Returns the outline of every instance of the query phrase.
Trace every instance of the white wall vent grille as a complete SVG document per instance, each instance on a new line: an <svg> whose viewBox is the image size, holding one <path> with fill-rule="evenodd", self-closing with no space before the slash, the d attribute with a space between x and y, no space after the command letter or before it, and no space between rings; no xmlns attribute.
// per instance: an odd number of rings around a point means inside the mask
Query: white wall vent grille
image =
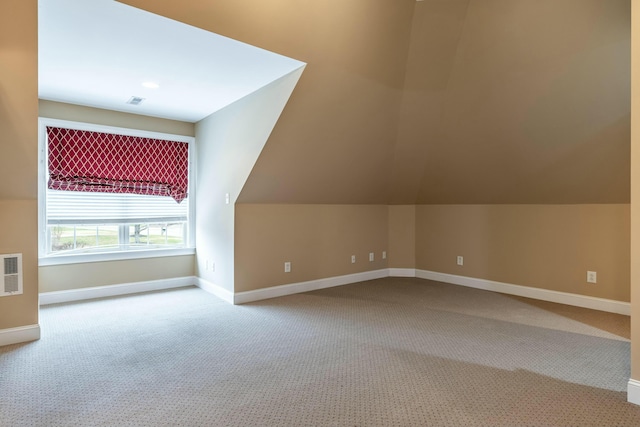
<svg viewBox="0 0 640 427"><path fill-rule="evenodd" d="M14 295L23 294L22 261L22 254L7 254L5 255L0 255L0 297Z"/></svg>

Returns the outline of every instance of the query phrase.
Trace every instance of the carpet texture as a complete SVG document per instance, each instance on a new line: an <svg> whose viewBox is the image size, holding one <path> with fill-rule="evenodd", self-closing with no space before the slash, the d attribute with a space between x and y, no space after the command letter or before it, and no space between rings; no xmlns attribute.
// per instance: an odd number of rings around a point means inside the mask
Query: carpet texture
<svg viewBox="0 0 640 427"><path fill-rule="evenodd" d="M39 342L0 347L0 426L508 426L640 426L640 408L626 402L630 344L617 319L618 329L575 320L589 317L586 309L580 316L564 317L561 310L542 308L526 300L483 291L417 279L387 278L233 307L200 289L191 288L44 307L41 311L42 338Z"/></svg>

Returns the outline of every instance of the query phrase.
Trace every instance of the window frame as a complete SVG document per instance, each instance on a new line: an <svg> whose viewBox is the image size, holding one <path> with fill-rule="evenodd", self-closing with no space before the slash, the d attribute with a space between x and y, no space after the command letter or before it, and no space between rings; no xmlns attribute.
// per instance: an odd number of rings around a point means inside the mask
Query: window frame
<svg viewBox="0 0 640 427"><path fill-rule="evenodd" d="M195 254L195 185L196 179L195 172L195 138L191 136L172 134L74 121L40 117L38 121L38 252L39 266L109 261L174 256ZM187 241L184 248L162 248L103 251L59 254L50 254L47 250L47 216L46 207L48 155L48 150L46 126L69 128L86 131L112 133L124 135L176 141L188 143L189 160L188 164L189 170L188 202L187 233Z"/></svg>

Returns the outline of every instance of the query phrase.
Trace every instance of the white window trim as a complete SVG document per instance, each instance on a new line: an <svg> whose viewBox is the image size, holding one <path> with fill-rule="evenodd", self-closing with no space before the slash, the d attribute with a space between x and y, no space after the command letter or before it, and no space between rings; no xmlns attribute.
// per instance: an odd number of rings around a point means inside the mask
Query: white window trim
<svg viewBox="0 0 640 427"><path fill-rule="evenodd" d="M87 123L40 117L39 122L38 142L39 146L38 157L38 242L39 266L123 260L188 255L194 254L196 245L195 224L195 194L196 170L194 158L195 152L195 138L190 136L171 134ZM47 183L45 182L47 162L46 126L69 128L86 131L112 133L124 135L184 142L189 143L189 185L188 192L189 196L188 237L187 248L161 248L157 249L105 252L48 255L46 247L46 195Z"/></svg>

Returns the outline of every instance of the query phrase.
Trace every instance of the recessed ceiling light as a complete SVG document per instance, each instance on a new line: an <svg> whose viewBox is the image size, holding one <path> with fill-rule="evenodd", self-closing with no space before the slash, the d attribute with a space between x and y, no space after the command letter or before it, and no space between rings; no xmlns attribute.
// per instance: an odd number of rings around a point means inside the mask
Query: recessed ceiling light
<svg viewBox="0 0 640 427"><path fill-rule="evenodd" d="M142 83L142 86L147 87L145 88L155 89L159 88L159 84L149 81L147 81Z"/></svg>

